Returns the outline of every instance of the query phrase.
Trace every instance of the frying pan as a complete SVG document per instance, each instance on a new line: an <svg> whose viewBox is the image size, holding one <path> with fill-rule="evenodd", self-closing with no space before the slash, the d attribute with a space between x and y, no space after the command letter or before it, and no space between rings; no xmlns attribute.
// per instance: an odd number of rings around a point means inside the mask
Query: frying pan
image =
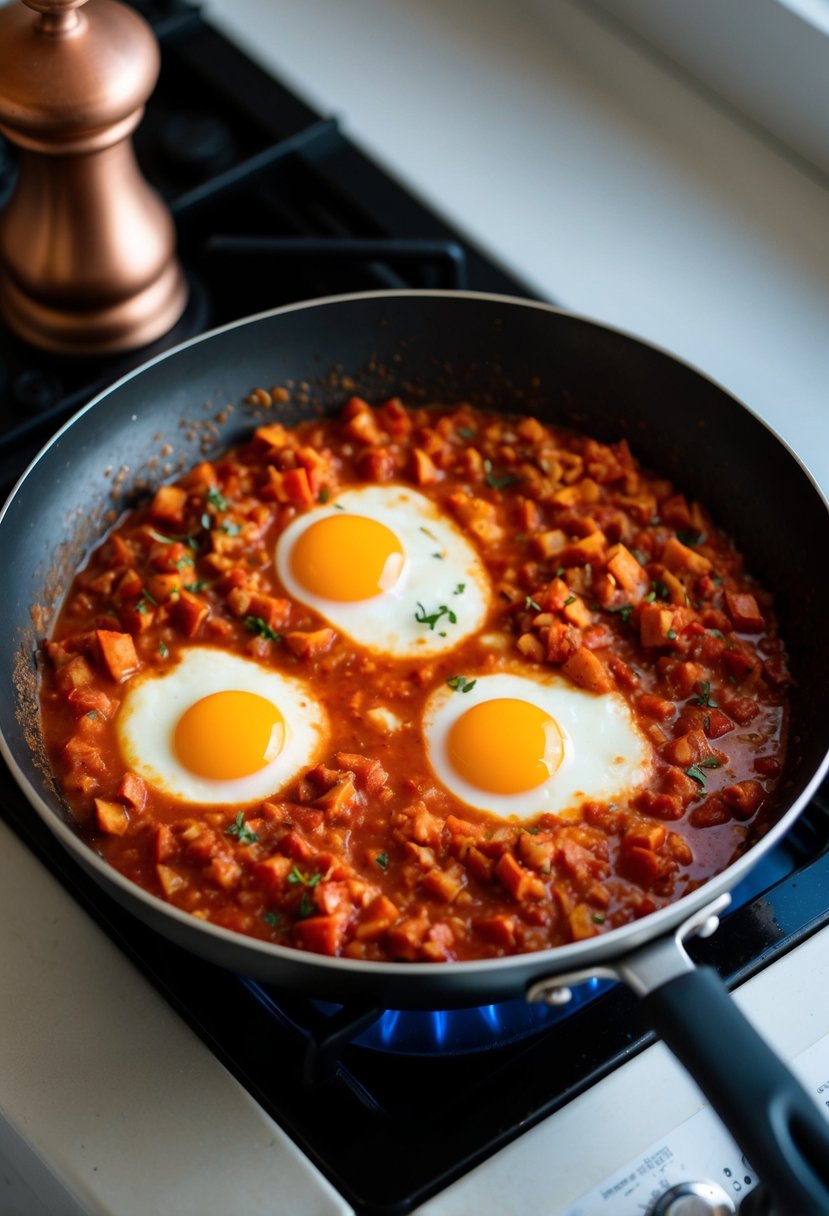
<svg viewBox="0 0 829 1216"><path fill-rule="evenodd" d="M471 293L393 291L315 300L246 319L186 343L130 374L91 402L56 434L22 476L0 516L0 563L5 587L0 669L6 686L15 690L0 706L0 748L35 811L86 871L126 907L161 933L213 962L273 984L340 1002L356 999L392 1008L431 1008L488 1003L526 994L529 1000L565 1000L569 985L589 976L613 976L633 986L652 1025L694 1076L756 1169L784 1216L825 1216L829 1211L829 1126L815 1104L741 1015L712 971L695 969L682 944L690 934L712 932L737 880L787 831L820 782L829 761L829 648L825 626L829 513L819 490L791 452L759 419L716 384L672 356L623 333L540 303ZM671 478L681 491L704 502L745 553L749 569L773 592L795 679L788 756L767 830L728 868L682 899L640 920L586 941L517 957L451 964L374 963L318 956L243 937L190 917L123 879L80 839L47 768L38 734L36 640L48 631L73 570L111 521L159 482L244 436L264 416L292 423L336 408L355 389L370 400L398 394L410 402L470 400L475 405L521 411L614 442L625 435L642 464ZM252 388L289 385L289 402L263 411L244 402Z"/></svg>

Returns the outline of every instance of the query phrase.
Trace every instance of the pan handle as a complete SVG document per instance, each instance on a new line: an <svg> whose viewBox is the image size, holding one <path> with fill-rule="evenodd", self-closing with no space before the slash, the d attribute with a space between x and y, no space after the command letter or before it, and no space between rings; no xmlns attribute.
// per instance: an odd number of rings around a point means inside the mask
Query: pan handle
<svg viewBox="0 0 829 1216"><path fill-rule="evenodd" d="M812 1098L741 1012L712 968L704 967L675 977L642 998L644 1014L652 1027L695 1080L765 1184L777 1212L802 1216L827 1216L829 1212L829 1123Z"/></svg>
<svg viewBox="0 0 829 1216"><path fill-rule="evenodd" d="M526 998L558 1005L569 998L569 987L597 974L624 981L639 996L648 1022L693 1078L756 1171L780 1216L829 1216L829 1122L808 1093L742 1013L712 967L696 968L685 950L684 940L692 935L707 936L717 928L719 912L730 902L726 894L685 921L672 935L660 937L628 954L596 968L542 979L529 988Z"/></svg>

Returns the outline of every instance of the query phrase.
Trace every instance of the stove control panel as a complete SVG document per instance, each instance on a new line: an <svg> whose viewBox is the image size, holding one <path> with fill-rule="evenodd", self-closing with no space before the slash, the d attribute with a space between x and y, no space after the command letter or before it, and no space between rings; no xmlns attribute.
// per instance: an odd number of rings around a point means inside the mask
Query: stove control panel
<svg viewBox="0 0 829 1216"><path fill-rule="evenodd" d="M730 1196L716 1183L704 1181L694 1181L677 1184L661 1194L648 1210L647 1216L735 1216L737 1209Z"/></svg>
<svg viewBox="0 0 829 1216"><path fill-rule="evenodd" d="M711 1109L707 1105L642 1152L563 1212L562 1216L735 1216L752 1206L753 1201L743 1202L757 1189L757 1175ZM825 1036L792 1060L792 1069L824 1110L829 1106L829 1036Z"/></svg>

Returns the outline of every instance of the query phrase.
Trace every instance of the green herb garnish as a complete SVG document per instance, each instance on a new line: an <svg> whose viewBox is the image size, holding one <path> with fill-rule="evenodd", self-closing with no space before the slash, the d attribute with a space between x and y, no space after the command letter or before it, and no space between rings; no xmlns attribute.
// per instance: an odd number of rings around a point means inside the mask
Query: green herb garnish
<svg viewBox="0 0 829 1216"><path fill-rule="evenodd" d="M702 769L715 769L720 767L720 761L713 757L702 760L685 770L687 776L688 776L704 788L706 783L706 776Z"/></svg>
<svg viewBox="0 0 829 1216"><path fill-rule="evenodd" d="M690 547L694 547L705 541L705 534L701 532L693 530L678 530L676 534L678 540L685 545Z"/></svg>
<svg viewBox="0 0 829 1216"><path fill-rule="evenodd" d="M282 634L274 631L262 617L251 615L247 615L243 617L243 622L248 630L268 640L277 641L281 641Z"/></svg>
<svg viewBox="0 0 829 1216"><path fill-rule="evenodd" d="M388 868L389 860L387 853L384 852L377 855L375 859L377 865L384 869L384 870Z"/></svg>
<svg viewBox="0 0 829 1216"><path fill-rule="evenodd" d="M304 874L297 865L294 865L288 875L287 878L288 883L294 885L302 885L311 888L315 887L322 879L323 875L319 871L309 875Z"/></svg>
<svg viewBox="0 0 829 1216"><path fill-rule="evenodd" d="M136 610L138 613L143 615L148 610L148 606L151 605L157 606L157 601L146 588L143 588L141 596L136 605Z"/></svg>
<svg viewBox="0 0 829 1216"><path fill-rule="evenodd" d="M512 474L506 474L499 476L490 472L486 474L485 481L487 486L496 490L501 490L509 486L520 482L521 478Z"/></svg>
<svg viewBox="0 0 829 1216"><path fill-rule="evenodd" d="M244 812L240 811L236 816L234 822L225 828L225 834L237 838L240 844L251 844L259 841L259 836L246 825L244 821Z"/></svg>
<svg viewBox="0 0 829 1216"><path fill-rule="evenodd" d="M577 598L575 595L571 595L563 602L563 607L566 607L575 602Z"/></svg>
<svg viewBox="0 0 829 1216"><path fill-rule="evenodd" d="M446 616L450 624L457 624L457 615L446 605L442 605L434 612L428 615L422 603L418 602L417 607L418 611L415 614L415 618L418 623L428 625L430 630L434 630L437 622Z"/></svg>
<svg viewBox="0 0 829 1216"><path fill-rule="evenodd" d="M690 704L714 708L717 708L717 702L711 698L710 694L711 688L710 682L706 681L699 681L696 685L699 695L690 698Z"/></svg>
<svg viewBox="0 0 829 1216"><path fill-rule="evenodd" d="M228 508L228 502L216 487L209 487L206 498L208 503L218 512L225 512Z"/></svg>
<svg viewBox="0 0 829 1216"><path fill-rule="evenodd" d="M477 682L477 679L469 680L463 675L456 675L446 680L447 684L452 690L467 693L472 690Z"/></svg>
<svg viewBox="0 0 829 1216"><path fill-rule="evenodd" d="M538 612L542 611L541 607L531 596L527 595L525 598L525 604L524 606L526 611L532 610Z"/></svg>

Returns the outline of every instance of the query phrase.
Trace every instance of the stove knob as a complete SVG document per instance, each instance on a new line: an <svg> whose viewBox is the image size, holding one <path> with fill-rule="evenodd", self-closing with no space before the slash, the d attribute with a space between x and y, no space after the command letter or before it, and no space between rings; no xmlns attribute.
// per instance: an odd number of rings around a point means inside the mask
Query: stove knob
<svg viewBox="0 0 829 1216"><path fill-rule="evenodd" d="M662 1194L648 1210L647 1216L735 1216L737 1209L728 1194L716 1183L695 1181L678 1184Z"/></svg>

